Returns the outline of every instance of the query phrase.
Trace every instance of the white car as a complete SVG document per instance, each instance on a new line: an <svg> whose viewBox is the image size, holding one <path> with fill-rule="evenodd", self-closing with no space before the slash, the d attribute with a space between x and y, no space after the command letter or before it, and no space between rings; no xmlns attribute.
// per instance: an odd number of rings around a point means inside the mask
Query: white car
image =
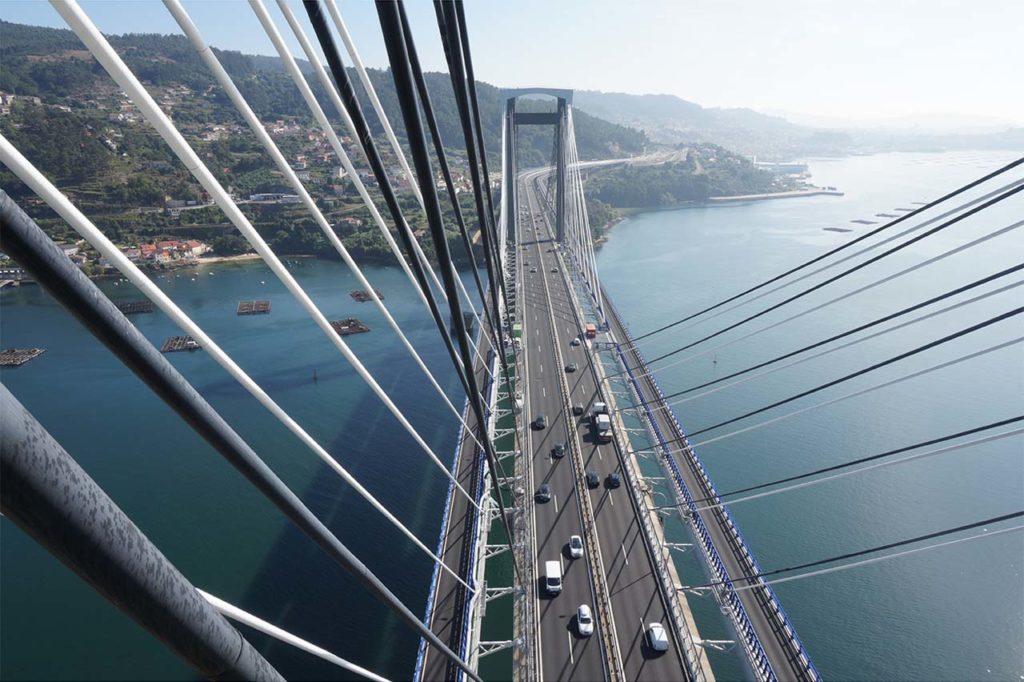
<svg viewBox="0 0 1024 682"><path fill-rule="evenodd" d="M663 652L668 650L669 643L666 631L660 622L653 622L648 625L646 634L649 646L654 651Z"/></svg>
<svg viewBox="0 0 1024 682"><path fill-rule="evenodd" d="M577 337L575 337L571 340L570 345L574 347L577 347L581 345L580 339Z"/></svg>
<svg viewBox="0 0 1024 682"><path fill-rule="evenodd" d="M585 604L579 606L577 613L577 627L580 636L589 636L593 633L594 627L594 622L590 607Z"/></svg>
<svg viewBox="0 0 1024 682"><path fill-rule="evenodd" d="M570 536L569 549L571 558L578 559L583 557L584 549L581 536L577 535Z"/></svg>

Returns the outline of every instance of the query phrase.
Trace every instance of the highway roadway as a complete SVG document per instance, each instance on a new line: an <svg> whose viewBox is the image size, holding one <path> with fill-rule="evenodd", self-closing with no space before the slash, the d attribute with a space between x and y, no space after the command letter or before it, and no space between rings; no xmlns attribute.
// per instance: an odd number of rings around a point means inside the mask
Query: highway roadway
<svg viewBox="0 0 1024 682"><path fill-rule="evenodd" d="M596 570L597 562L565 559L564 545L572 534L582 534L581 507L578 500L576 480L569 457L553 460L549 453L554 444L567 442L568 428L576 431L586 469L600 475L601 485L588 491L594 515L605 578L610 593L617 651L626 680L685 680L685 672L675 644L663 655L649 650L643 637L646 624L660 621L673 636L643 533L640 528L614 443L597 444L585 416L572 416L558 386L562 372L567 379L572 403L582 403L587 414L599 395L588 344L570 345L582 333L553 237L549 212L544 210L532 181L540 175L535 171L526 175L520 195L527 217L520 213L519 262L523 279L522 294L524 298L523 342L528 370L526 410L530 421L543 412L550 425L542 431L531 430L530 444L535 486L548 482L555 498L549 503L536 505L537 568L541 576L544 562L560 556L568 568L562 595L549 599L538 591L543 680L593 680L606 678L598 633L585 640L574 636L574 615L580 602L595 607L593 580L588 571ZM624 482L618 490L607 487L607 475L617 471ZM565 374L564 365L575 362L580 369Z"/></svg>

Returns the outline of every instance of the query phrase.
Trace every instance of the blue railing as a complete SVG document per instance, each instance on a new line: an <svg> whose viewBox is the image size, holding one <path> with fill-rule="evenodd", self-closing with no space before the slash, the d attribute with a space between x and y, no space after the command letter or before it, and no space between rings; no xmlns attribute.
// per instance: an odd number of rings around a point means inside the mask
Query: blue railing
<svg viewBox="0 0 1024 682"><path fill-rule="evenodd" d="M459 455L465 430L464 422L460 421L451 471L453 477L449 481L439 537L434 556L441 556L446 538L460 459ZM429 628L440 578L440 565L435 561L427 601L427 605L423 623ZM427 644L425 639L421 638L419 645L412 680L421 680ZM475 538L476 540L479 515L474 515L474 524L472 536L474 544L472 549L470 567L467 582L475 593L476 587L473 579L476 555ZM467 615L471 599L467 597L464 610L461 658L466 659L464 654L469 626ZM474 492L474 498L478 505L481 497L484 477L480 476L478 483L478 490ZM467 414L469 407L468 397L464 400L463 415ZM476 337L476 345L479 346L482 329L478 329ZM479 449L474 449L474 456L479 456ZM489 382L489 392L493 387L493 382ZM460 677L465 674L460 669ZM489 417L489 409L485 418Z"/></svg>
<svg viewBox="0 0 1024 682"><path fill-rule="evenodd" d="M700 459L688 441L688 437L673 409L668 404L655 376L648 371L647 376L663 405L668 408L668 414L682 438L683 449L700 473L703 482L732 532L737 542L753 569L753 573L759 575L762 571L753 554L749 550L744 538L732 519L717 492ZM793 643L802 662L813 679L820 680L820 676L789 618L770 585L759 578L760 587L765 591L768 601L781 620L787 635ZM694 503L683 483L676 463L655 423L655 429L678 484L681 485L692 516L700 517L694 513ZM646 359L641 351L632 341L631 335L616 313L617 318L642 366L647 367ZM626 363L620 347L619 352L635 387L636 381L631 369ZM739 602L732 583L726 579L730 596ZM641 394L641 398L649 419L653 418Z"/></svg>

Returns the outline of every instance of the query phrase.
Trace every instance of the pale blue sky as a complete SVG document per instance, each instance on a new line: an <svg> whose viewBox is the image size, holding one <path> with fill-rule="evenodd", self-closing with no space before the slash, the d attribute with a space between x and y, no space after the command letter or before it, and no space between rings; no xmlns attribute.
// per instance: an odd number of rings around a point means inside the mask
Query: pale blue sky
<svg viewBox="0 0 1024 682"><path fill-rule="evenodd" d="M639 0L466 0L477 78L502 86L538 85L636 93L669 93L706 106L746 106L764 111L785 111L846 120L957 114L1024 123L1023 51L1024 0ZM250 53L271 54L273 49L244 0L185 0L185 5L211 45ZM177 25L157 0L84 0L82 5L103 32L177 32ZM386 58L372 1L340 0L339 5L367 65L386 66ZM406 3L426 69L444 70L431 2L413 0ZM0 0L0 19L38 25L63 26L58 14L43 0ZM275 4L267 4L286 29ZM298 2L293 2L298 16L306 17Z"/></svg>

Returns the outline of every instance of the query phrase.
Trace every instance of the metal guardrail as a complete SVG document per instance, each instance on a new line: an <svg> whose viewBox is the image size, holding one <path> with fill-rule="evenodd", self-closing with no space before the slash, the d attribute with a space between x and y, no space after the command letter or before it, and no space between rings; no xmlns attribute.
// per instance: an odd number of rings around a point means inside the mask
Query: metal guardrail
<svg viewBox="0 0 1024 682"><path fill-rule="evenodd" d="M708 559L719 581L724 582L724 597L737 619L745 645L752 657L751 662L758 671L770 675L769 680L776 678L759 639L754 631L745 610L700 516L664 437L646 402L641 400L647 417L656 433L666 461L672 470L674 481L686 504ZM753 591L771 619L778 621L807 675L813 680L822 679L770 585L759 579L759 584ZM665 406L683 444L683 449L694 468L699 471L705 497L713 498L718 505L722 502L702 463L689 443L686 435L673 410L667 404L656 379L649 372L645 377ZM726 526L734 554L749 567L749 574L759 574L761 570L725 507L721 505L716 510ZM608 301L608 308L629 340L631 349L643 367L647 367L645 357L632 341L632 337L614 307ZM618 352L636 391L639 389L638 381L619 346ZM709 547L713 555L709 555Z"/></svg>

